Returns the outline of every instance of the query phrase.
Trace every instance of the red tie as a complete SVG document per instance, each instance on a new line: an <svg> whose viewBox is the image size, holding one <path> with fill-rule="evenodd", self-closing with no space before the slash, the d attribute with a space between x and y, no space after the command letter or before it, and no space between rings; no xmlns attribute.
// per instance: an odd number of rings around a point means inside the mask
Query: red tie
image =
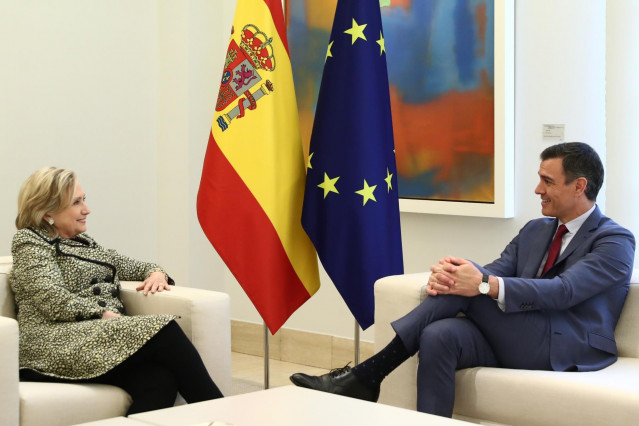
<svg viewBox="0 0 639 426"><path fill-rule="evenodd" d="M562 238L568 231L565 225L561 224L558 228L555 235L550 247L545 265L540 276L543 276L553 265L558 257L562 242Z"/></svg>

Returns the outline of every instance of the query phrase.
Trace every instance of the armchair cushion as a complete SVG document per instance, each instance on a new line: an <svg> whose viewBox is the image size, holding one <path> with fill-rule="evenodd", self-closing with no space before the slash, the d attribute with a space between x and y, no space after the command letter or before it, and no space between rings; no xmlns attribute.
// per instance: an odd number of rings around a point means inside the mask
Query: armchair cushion
<svg viewBox="0 0 639 426"><path fill-rule="evenodd" d="M12 266L12 260L11 256L0 256L0 316L12 318L16 318L16 314L13 293L8 282L8 276Z"/></svg>
<svg viewBox="0 0 639 426"><path fill-rule="evenodd" d="M131 403L131 397L122 389L111 385L32 382L21 382L19 386L20 404L20 425L67 425L125 415L127 410Z"/></svg>

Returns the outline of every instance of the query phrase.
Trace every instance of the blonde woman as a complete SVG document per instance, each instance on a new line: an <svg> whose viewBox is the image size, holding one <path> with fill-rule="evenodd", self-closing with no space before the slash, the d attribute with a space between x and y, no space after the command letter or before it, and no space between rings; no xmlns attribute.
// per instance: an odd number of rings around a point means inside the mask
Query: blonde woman
<svg viewBox="0 0 639 426"><path fill-rule="evenodd" d="M32 173L22 186L18 200L17 230L12 243L13 267L10 280L15 295L20 336L20 380L45 381L76 381L111 384L122 388L130 394L133 400L127 415L172 406L178 392L190 403L222 397L221 393L207 372L197 351L171 315L128 316L120 296L120 280L138 280L144 282L137 289L146 295L169 290L173 282L159 265L137 261L102 247L87 234L87 218L91 211L86 203L85 194L73 171L50 167Z"/></svg>

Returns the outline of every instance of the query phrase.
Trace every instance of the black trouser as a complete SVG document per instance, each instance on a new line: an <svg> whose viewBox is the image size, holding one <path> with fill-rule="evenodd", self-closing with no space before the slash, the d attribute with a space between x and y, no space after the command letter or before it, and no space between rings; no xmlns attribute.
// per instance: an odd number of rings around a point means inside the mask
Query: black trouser
<svg viewBox="0 0 639 426"><path fill-rule="evenodd" d="M129 393L133 400L126 415L147 411L170 407L174 404L178 391L188 403L203 401L222 397L222 394L208 373L196 349L176 322L172 321L147 342L135 353L113 369L100 376L85 380L69 380L53 378L31 370L21 370L21 380L33 381L99 383L117 386Z"/></svg>

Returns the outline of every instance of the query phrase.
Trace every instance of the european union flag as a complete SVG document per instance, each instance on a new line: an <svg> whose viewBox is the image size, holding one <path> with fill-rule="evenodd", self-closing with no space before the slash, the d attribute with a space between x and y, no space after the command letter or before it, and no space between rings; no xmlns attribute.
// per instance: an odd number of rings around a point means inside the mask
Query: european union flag
<svg viewBox="0 0 639 426"><path fill-rule="evenodd" d="M339 0L337 6L322 78L310 145L302 220L302 224L315 246L322 264L361 327L365 329L374 323L374 282L381 277L403 273L403 264L394 144L384 39L379 0Z"/></svg>

